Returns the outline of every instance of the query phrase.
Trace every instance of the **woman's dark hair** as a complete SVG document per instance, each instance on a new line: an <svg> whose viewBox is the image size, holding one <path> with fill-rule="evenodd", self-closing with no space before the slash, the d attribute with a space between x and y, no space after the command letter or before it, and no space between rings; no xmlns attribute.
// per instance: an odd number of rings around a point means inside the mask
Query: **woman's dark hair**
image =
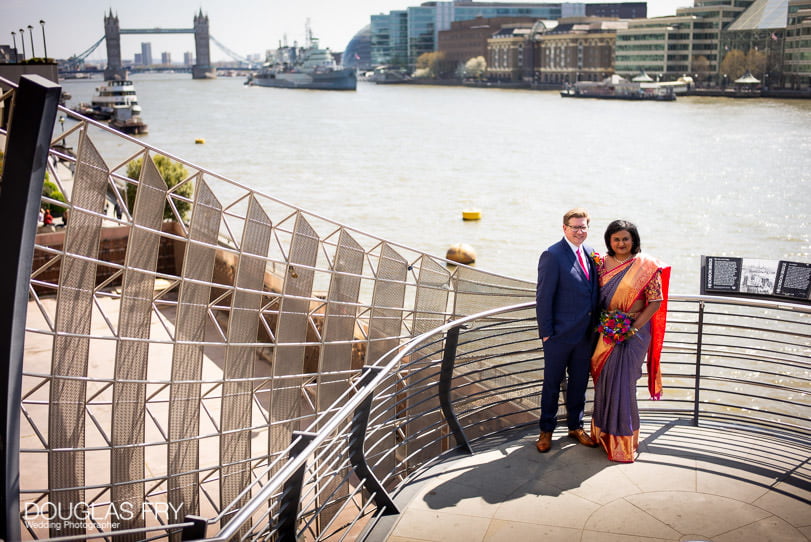
<svg viewBox="0 0 811 542"><path fill-rule="evenodd" d="M632 245L631 254L638 254L641 250L641 243L639 234L636 226L631 222L624 220L615 220L609 224L604 235L604 239L607 249L607 254L613 257L615 255L610 243L611 237L614 234L621 231L628 231L632 239Z"/></svg>

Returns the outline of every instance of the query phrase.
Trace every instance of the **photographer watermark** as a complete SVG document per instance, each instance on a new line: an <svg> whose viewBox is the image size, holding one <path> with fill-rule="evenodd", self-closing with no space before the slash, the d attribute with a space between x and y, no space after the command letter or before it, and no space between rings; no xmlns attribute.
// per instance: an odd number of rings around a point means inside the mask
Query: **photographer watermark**
<svg viewBox="0 0 811 542"><path fill-rule="evenodd" d="M175 518L179 517L182 505L162 502L150 502L134 503L126 501L116 503L110 503L102 505L83 502L69 503L58 503L46 502L40 503L30 502L25 504L21 513L22 520L32 529L78 529L96 527L104 530L111 529L117 529L141 516L146 519L151 517L162 523L169 523Z"/></svg>

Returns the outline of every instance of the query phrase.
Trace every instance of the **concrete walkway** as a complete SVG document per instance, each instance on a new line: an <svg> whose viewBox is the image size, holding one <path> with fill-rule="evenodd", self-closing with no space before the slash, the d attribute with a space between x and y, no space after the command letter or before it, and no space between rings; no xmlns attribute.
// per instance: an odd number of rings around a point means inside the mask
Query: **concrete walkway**
<svg viewBox="0 0 811 542"><path fill-rule="evenodd" d="M396 542L474 542L575 541L592 542L699 541L725 542L806 541L811 539L811 442L807 434L780 438L742 428L731 428L708 422L697 428L685 422L650 419L643 420L639 457L634 464L610 463L601 450L578 445L559 429L554 435L552 451L541 455L534 448L535 430L474 443L475 455L453 456L420 474L394 497L402 514L383 518L366 540Z"/></svg>

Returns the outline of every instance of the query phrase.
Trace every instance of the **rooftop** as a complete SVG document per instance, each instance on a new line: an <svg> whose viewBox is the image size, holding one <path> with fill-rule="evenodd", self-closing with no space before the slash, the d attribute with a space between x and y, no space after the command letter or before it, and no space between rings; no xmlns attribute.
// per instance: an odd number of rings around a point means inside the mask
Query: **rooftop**
<svg viewBox="0 0 811 542"><path fill-rule="evenodd" d="M785 28L787 19L788 9L788 0L757 0L726 29L732 31L766 29L774 29Z"/></svg>

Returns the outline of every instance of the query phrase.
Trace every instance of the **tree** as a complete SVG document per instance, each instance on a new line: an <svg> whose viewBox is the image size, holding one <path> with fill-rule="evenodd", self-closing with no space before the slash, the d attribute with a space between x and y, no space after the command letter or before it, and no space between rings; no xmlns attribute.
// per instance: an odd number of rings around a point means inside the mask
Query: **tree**
<svg viewBox="0 0 811 542"><path fill-rule="evenodd" d="M757 78L761 78L765 72L767 63L767 55L761 51L753 48L746 55L745 64L748 71Z"/></svg>
<svg viewBox="0 0 811 542"><path fill-rule="evenodd" d="M421 54L416 61L415 77L431 78L434 79L443 76L446 68L445 53L440 51L438 52L430 52Z"/></svg>
<svg viewBox="0 0 811 542"><path fill-rule="evenodd" d="M183 165L161 155L154 155L153 160L161 176L170 190L188 177L187 171ZM142 159L137 159L127 164L126 176L132 179L139 179L142 166ZM181 219L185 220L191 206L189 202L179 199L174 199L174 204ZM172 193L191 199L193 192L193 184L188 181ZM128 183L127 190L127 204L129 209L133 209L138 185ZM168 200L164 208L164 219L173 220L177 218Z"/></svg>
<svg viewBox="0 0 811 542"><path fill-rule="evenodd" d="M722 61L720 67L720 72L728 77L732 82L744 74L746 70L746 56L742 51L735 49L727 52Z"/></svg>
<svg viewBox="0 0 811 542"><path fill-rule="evenodd" d="M695 73L697 77L697 83L706 79L709 74L710 68L710 63L706 56L702 55L699 55L694 57L692 65Z"/></svg>
<svg viewBox="0 0 811 542"><path fill-rule="evenodd" d="M487 69L487 64L485 59L482 55L477 57L474 57L467 60L464 66L464 76L466 77L480 79Z"/></svg>
<svg viewBox="0 0 811 542"><path fill-rule="evenodd" d="M42 195L48 198L65 203L66 199L55 183L48 180L48 172L46 172L46 179L43 184ZM40 206L44 209L50 210L52 216L57 217L62 216L66 207L46 202L42 202Z"/></svg>

